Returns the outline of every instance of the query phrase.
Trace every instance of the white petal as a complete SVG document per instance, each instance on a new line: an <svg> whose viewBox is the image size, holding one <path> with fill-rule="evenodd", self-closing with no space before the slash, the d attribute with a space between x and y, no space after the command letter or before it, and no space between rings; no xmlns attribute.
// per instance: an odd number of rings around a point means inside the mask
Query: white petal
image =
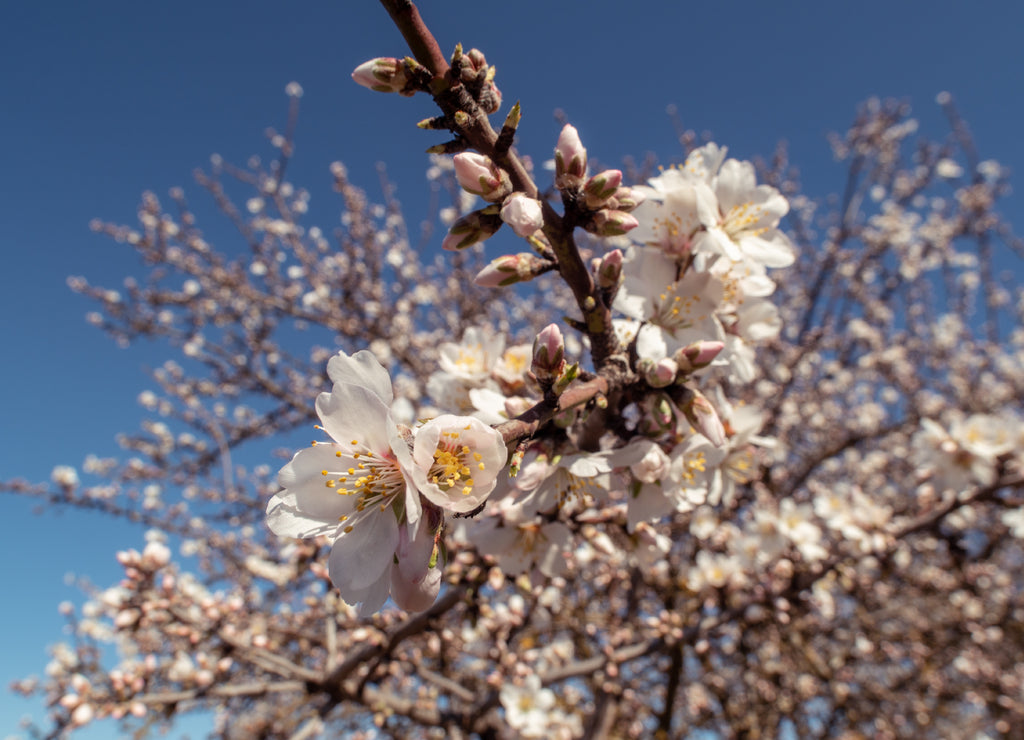
<svg viewBox="0 0 1024 740"><path fill-rule="evenodd" d="M277 536L301 539L324 535L335 537L340 526L337 520L332 521L312 519L299 510L295 502L295 493L291 491L284 491L272 497L268 504L267 511L267 525Z"/></svg>
<svg viewBox="0 0 1024 740"><path fill-rule="evenodd" d="M778 268L790 266L795 262L795 254L787 239L779 232L773 230L766 235L771 235L771 239L760 236L741 236L740 245L746 258L766 267Z"/></svg>
<svg viewBox="0 0 1024 740"><path fill-rule="evenodd" d="M391 509L387 508L383 511L376 509L353 523L351 531L342 534L335 542L328 561L329 573L332 581L345 596L346 591L364 589L374 583L380 576L381 572L389 572L399 537L399 527Z"/></svg>
<svg viewBox="0 0 1024 740"><path fill-rule="evenodd" d="M389 432L396 427L390 416L389 404L367 387L336 382L330 393L321 393L316 400L316 409L325 430L335 441L345 446L351 446L351 441L356 440L378 454L391 450Z"/></svg>
<svg viewBox="0 0 1024 740"><path fill-rule="evenodd" d="M339 461L335 453L337 449L334 445L322 444L301 450L294 455L292 460L279 472L278 479L279 484L294 495L293 503L301 513L309 519L337 524L340 517L351 513L355 503L352 496L339 495L337 489L327 488L326 482L330 476L323 476L323 470L338 470Z"/></svg>
<svg viewBox="0 0 1024 740"><path fill-rule="evenodd" d="M567 564L563 553L568 550L571 537L570 530L563 524L559 522L552 522L541 527L541 534L547 541L547 545L543 552L538 553L537 567L543 574L552 577L561 576L567 569Z"/></svg>
<svg viewBox="0 0 1024 740"><path fill-rule="evenodd" d="M329 378L335 383L346 383L361 386L371 391L381 399L387 407L391 405L393 398L393 393L390 377L387 371L370 351L362 350L350 356L341 351L328 362L327 370Z"/></svg>
<svg viewBox="0 0 1024 740"><path fill-rule="evenodd" d="M379 610L388 598L391 587L391 576L390 569L385 569L375 581L365 588L355 589L339 590L343 600L350 605L360 604L357 615L361 618L370 616Z"/></svg>

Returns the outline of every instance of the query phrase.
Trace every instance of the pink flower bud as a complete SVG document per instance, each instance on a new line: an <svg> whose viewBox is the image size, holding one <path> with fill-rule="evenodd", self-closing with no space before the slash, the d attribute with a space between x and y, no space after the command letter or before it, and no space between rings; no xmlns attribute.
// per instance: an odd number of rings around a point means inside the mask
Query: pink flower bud
<svg viewBox="0 0 1024 740"><path fill-rule="evenodd" d="M533 345L533 357L531 370L540 382L551 382L561 374L565 366L564 351L564 340L557 324L551 323L539 332Z"/></svg>
<svg viewBox="0 0 1024 740"><path fill-rule="evenodd" d="M505 223L509 224L517 235L524 238L531 236L539 229L543 227L544 222L541 202L520 193L514 193L506 199L500 211L500 217Z"/></svg>
<svg viewBox="0 0 1024 740"><path fill-rule="evenodd" d="M462 249L487 239L499 230L502 224L501 217L497 214L486 212L487 208L470 213L461 218L452 225L442 243L442 248L450 251Z"/></svg>
<svg viewBox="0 0 1024 740"><path fill-rule="evenodd" d="M454 160L454 166L456 177L461 187L468 192L477 195L490 202L501 202L511 191L511 183L507 174L485 155L473 152L466 152L455 155Z"/></svg>
<svg viewBox="0 0 1024 740"><path fill-rule="evenodd" d="M528 281L534 277L533 267L536 261L531 253L520 253L515 255L505 255L494 260L477 275L474 281L477 285L485 287L502 287L516 283Z"/></svg>
<svg viewBox="0 0 1024 740"><path fill-rule="evenodd" d="M591 177L585 184L583 188L587 207L593 209L598 209L604 206L610 198L618 191L622 178L622 172L618 170L605 170Z"/></svg>
<svg viewBox="0 0 1024 740"><path fill-rule="evenodd" d="M596 275L598 286L604 289L609 289L617 286L621 277L623 258L623 253L618 249L614 249L606 254L599 262L596 271Z"/></svg>
<svg viewBox="0 0 1024 740"><path fill-rule="evenodd" d="M724 347L724 343L717 341L699 341L677 351L673 357L678 364L681 372L688 374L707 367L712 363Z"/></svg>
<svg viewBox="0 0 1024 740"><path fill-rule="evenodd" d="M630 212L643 203L646 197L642 192L628 187L619 187L611 199L616 203L615 209L626 212Z"/></svg>
<svg viewBox="0 0 1024 740"><path fill-rule="evenodd" d="M710 401L699 391L692 391L693 395L690 401L684 405L682 410L687 419L694 428L703 435L717 447L723 446L726 442L725 430L720 418Z"/></svg>
<svg viewBox="0 0 1024 740"><path fill-rule="evenodd" d="M586 173L587 163L587 154L576 129L572 125L566 124L559 137L555 151L555 160L556 170L555 185L560 189L566 189L579 187Z"/></svg>
<svg viewBox="0 0 1024 740"><path fill-rule="evenodd" d="M602 209L596 212L593 216L591 223L587 226L587 230L596 235L604 237L623 235L640 224L635 217L622 211Z"/></svg>
<svg viewBox="0 0 1024 740"><path fill-rule="evenodd" d="M664 358L656 361L649 358L643 358L638 363L638 370L650 387L655 388L662 388L666 387L675 381L678 370L678 366L675 361L670 358Z"/></svg>
<svg viewBox="0 0 1024 740"><path fill-rule="evenodd" d="M383 57L370 60L358 66L352 74L353 81L372 90L383 92L403 92L408 82L404 63L400 59L389 57Z"/></svg>

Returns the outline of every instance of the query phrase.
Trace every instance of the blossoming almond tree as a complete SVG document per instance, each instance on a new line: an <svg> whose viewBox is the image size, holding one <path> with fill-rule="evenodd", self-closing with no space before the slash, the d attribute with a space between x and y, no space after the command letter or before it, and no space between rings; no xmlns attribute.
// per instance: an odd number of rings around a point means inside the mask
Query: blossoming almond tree
<svg viewBox="0 0 1024 740"><path fill-rule="evenodd" d="M73 638L56 646L44 679L25 679L15 688L47 697L53 736L105 719L145 732L196 708L210 710L219 737L686 737L700 730L719 736L941 737L1011 735L1023 721L1021 651L1024 436L1024 298L1017 285L996 277L996 243L1024 252L994 208L1009 186L1002 168L979 157L948 96L939 99L953 126L948 142L911 141L915 128L904 106L870 101L833 153L850 167L839 209L822 214L800 191L783 149L761 166L728 157L728 148L687 136L682 164L630 180L620 169L594 171L579 132L567 123L552 146L554 177L542 185L514 147L521 105L508 106L498 131L490 123L504 103L484 53L460 47L446 57L411 2L382 0L413 54L369 60L351 76L370 91L432 97L440 112L419 128L448 133L431 147L430 176L451 194L443 263L424 264L393 201L373 207L338 162L330 167L345 211L336 244L304 219L306 195L282 178L283 165L237 170L218 162L200 180L228 214L238 214L222 183L229 174L258 189L245 205L247 254L225 257L204 240L179 190L173 215L151 194L143 199L139 228L97 224L97 229L131 245L155 268L123 296L76 279L71 286L100 302L92 320L123 342L153 336L180 350L138 400L152 416L123 441L129 457L54 468L51 484L6 481L3 490L137 520L149 527L143 550L121 551L124 581L65 608ZM247 469L238 462L260 439L284 439L318 419L315 444ZM503 228L522 241L519 253L495 255L487 241ZM282 161L292 153L291 133L272 137ZM294 114L302 89L289 85Z"/></svg>

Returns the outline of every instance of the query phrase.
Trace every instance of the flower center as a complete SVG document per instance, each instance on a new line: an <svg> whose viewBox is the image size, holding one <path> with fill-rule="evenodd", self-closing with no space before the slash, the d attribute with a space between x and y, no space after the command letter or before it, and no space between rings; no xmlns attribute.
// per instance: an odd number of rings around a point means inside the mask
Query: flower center
<svg viewBox="0 0 1024 740"><path fill-rule="evenodd" d="M440 441L433 454L434 461L429 473L431 482L446 492L461 486L461 494L466 495L471 494L475 483L472 477L473 473L472 466L481 471L486 470L480 453L474 453L468 445L460 443L458 431L447 431L442 433Z"/></svg>
<svg viewBox="0 0 1024 740"><path fill-rule="evenodd" d="M694 323L693 312L699 303L698 296L692 295L684 297L678 294L679 282L674 282L666 287L659 295L657 300L653 302L653 313L650 322L673 334L676 330L690 328Z"/></svg>
<svg viewBox="0 0 1024 740"><path fill-rule="evenodd" d="M683 458L682 469L682 481L685 485L692 486L697 483L697 475L706 471L706 459L703 452L697 452L695 453L686 453Z"/></svg>
<svg viewBox="0 0 1024 740"><path fill-rule="evenodd" d="M334 454L342 464L348 463L348 467L333 471L325 469L320 472L326 479L325 486L334 490L340 495L358 497L355 509L357 514L377 506L381 512L389 506L396 495L405 491L406 486L405 479L397 462L390 453L378 454L357 440L352 440L353 453L346 454L339 450ZM349 516L342 516L341 521L349 520ZM344 531L351 532L352 524Z"/></svg>
<svg viewBox="0 0 1024 740"><path fill-rule="evenodd" d="M754 228L756 224L760 222L764 212L762 207L751 202L747 202L732 207L722 218L722 227L728 236L735 241L740 234L755 236L759 235L767 231L767 227L760 227Z"/></svg>

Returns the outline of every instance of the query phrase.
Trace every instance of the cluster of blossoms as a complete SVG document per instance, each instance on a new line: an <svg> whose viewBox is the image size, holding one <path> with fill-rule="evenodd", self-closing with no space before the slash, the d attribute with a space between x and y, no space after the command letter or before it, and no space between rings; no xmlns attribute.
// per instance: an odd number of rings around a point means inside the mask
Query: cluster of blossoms
<svg viewBox="0 0 1024 740"><path fill-rule="evenodd" d="M125 578L67 615L71 640L56 647L45 679L20 683L17 691L46 694L57 733L109 717L146 727L195 706L214 710L216 731L226 737L402 736L673 737L688 733L815 736L822 732L887 738L1007 735L1019 724L1024 671L1016 659L1024 594L1017 577L1024 538L1024 372L1024 291L1011 296L988 249L1010 233L991 206L1007 187L1003 167L958 156L954 144L916 146L907 161L899 146L916 128L901 107L870 103L835 153L850 158L849 207L825 216L799 190L781 151L760 185L751 166L712 143L691 150L684 163L630 186L616 169L593 174L576 128L564 126L553 151L554 188L542 190L512 145L520 115L516 104L498 133L489 124L502 99L482 52L456 50L449 63L424 42L413 59L381 58L360 66L352 77L372 90L432 96L444 114L419 125L453 137L431 149L430 186L453 197L439 212L448 258L412 246L397 202L374 206L337 162L330 168L344 207L335 243L305 221L309 194L282 180L280 162L199 176L232 220L247 210L254 240L234 262L205 242L178 189L172 214L147 194L139 213L141 228L98 226L156 266L148 282L126 281L123 292L71 284L102 303L94 321L122 340L163 336L188 358L153 372L158 387L138 399L156 418L120 440L133 456L54 468L47 487L8 482L5 488L133 519L151 527L146 547L117 554ZM274 473L263 449L245 445L310 424L309 388L320 388L325 363L331 386L315 400L322 438ZM257 190L239 209L217 177L226 172ZM529 249L488 260L504 225ZM425 35L411 2L394 3L408 37ZM96 644L116 644L121 660L111 669ZM539 290L493 290L545 276ZM170 547L180 537L180 554L198 576L172 562ZM270 142L286 156L292 140L273 133ZM305 354L283 335L303 330ZM979 326L975 307L983 303L992 323ZM799 251L779 229L785 215Z"/></svg>
<svg viewBox="0 0 1024 740"><path fill-rule="evenodd" d="M1017 418L985 414L974 414L967 417L957 415L950 419L947 427L932 419L922 419L920 429L913 439L913 459L931 486L939 492L949 490L958 493L975 486L991 486L997 479L1001 463L1005 463L1019 471L1024 470L1024 422Z"/></svg>
<svg viewBox="0 0 1024 740"><path fill-rule="evenodd" d="M501 434L473 417L441 415L412 430L395 422L390 408L394 399L390 376L369 351L364 350L351 356L339 352L327 365L333 389L317 397L316 409L330 442L314 442L312 447L301 451L280 471L279 480L284 489L269 502L266 522L277 535L298 538L325 536L333 542L328 565L330 577L348 604L360 603L362 613L373 613L391 596L402 609L423 610L433 603L440 589L442 552L439 537L445 512L466 513L479 507L494 487L508 456Z"/></svg>
<svg viewBox="0 0 1024 740"><path fill-rule="evenodd" d="M501 425L524 418L592 375L567 362L564 338L555 324L544 329L533 344L505 348L505 337L483 326L468 329L460 342L440 345L439 368L426 385L438 407L466 416L440 415L413 429L394 423L390 378L368 353L335 356L327 368L335 388L318 399L317 411L332 443L301 452L279 475L284 490L270 504L267 521L277 534L295 537L328 536L333 543L328 571L346 601L372 613L391 595L400 607L421 610L433 602L440 589L444 513L483 515L456 526L452 541L470 544L494 558L509 575L536 571L549 578L563 573L573 531L560 519L608 506L624 508L627 531L703 505L732 505L737 485L750 482L776 442L759 434L764 416L752 407L730 405L721 382L748 382L755 377L753 344L778 335L781 323L770 297L776 285L766 271L794 263L795 251L777 226L789 205L774 187L757 184L752 164L725 158L726 150L710 143L692 152L682 167L669 169L640 187L625 187L618 169L588 175L587 153L574 126L565 125L555 148L555 186L575 223L598 237L628 235L634 246L592 259L590 278L612 323L610 353L625 358L631 374L617 395L617 420L593 442L584 443L581 435L594 406L566 404L550 415L551 427L520 434ZM535 251L497 258L476 277L478 285L498 287L529 280L555 268L572 284L563 263L572 258L535 193L513 183L512 172L484 153L455 153L453 173L462 190L489 203L452 224L442 246L460 250L488 239L505 223ZM820 530L793 525L790 538L810 556L817 553ZM356 71L354 78L369 87L366 69L407 69L375 60ZM519 120L518 106L509 115L502 133L510 142ZM515 451L510 472L504 472L506 441ZM716 403L697 386L715 387ZM598 306L591 297L580 304L585 312ZM598 373L609 363L601 356Z"/></svg>

